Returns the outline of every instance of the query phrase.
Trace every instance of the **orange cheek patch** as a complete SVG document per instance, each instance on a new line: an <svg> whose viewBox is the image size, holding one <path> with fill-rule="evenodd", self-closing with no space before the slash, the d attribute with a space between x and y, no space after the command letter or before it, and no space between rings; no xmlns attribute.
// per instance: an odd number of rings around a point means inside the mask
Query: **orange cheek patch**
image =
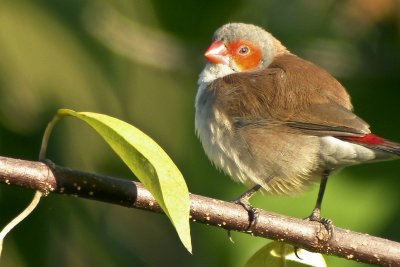
<svg viewBox="0 0 400 267"><path fill-rule="evenodd" d="M241 71L248 71L256 68L259 64L261 60L261 52L258 47L256 47L253 43L245 41L239 40L238 41L234 41L230 43L227 47L228 51L236 65L239 69ZM243 55L239 53L239 51L242 46L246 46L250 49L248 53Z"/></svg>

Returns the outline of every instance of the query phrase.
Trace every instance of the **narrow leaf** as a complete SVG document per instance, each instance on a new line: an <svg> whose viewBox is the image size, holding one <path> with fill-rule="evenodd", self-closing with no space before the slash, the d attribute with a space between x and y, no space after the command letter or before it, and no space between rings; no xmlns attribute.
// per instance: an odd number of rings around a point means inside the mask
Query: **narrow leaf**
<svg viewBox="0 0 400 267"><path fill-rule="evenodd" d="M69 115L80 119L88 124L97 131L100 135L111 147L143 184L152 194L168 217L169 217L186 249L190 252L192 251L190 235L189 216L190 203L188 190L186 184L182 175L174 163L161 147L152 139L135 127L127 123L112 117L102 114L86 112L76 112L72 110L64 109L60 109L57 116L64 116Z"/></svg>
<svg viewBox="0 0 400 267"><path fill-rule="evenodd" d="M301 259L296 256L294 252L294 247L285 243L275 241L269 243L263 247L258 251L249 259L245 265L245 267L261 267L265 266L282 267L327 267L326 263L322 255L318 253L313 253L303 249L299 249L298 254Z"/></svg>

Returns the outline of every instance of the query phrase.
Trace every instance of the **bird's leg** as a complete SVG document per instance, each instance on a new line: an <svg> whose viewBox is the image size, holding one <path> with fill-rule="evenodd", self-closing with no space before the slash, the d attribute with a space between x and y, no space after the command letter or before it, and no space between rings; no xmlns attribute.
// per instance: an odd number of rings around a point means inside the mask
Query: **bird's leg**
<svg viewBox="0 0 400 267"><path fill-rule="evenodd" d="M320 184L320 186L316 203L312 213L305 219L311 221L316 221L320 223L324 226L328 233L328 236L326 240L329 241L331 238L333 234L333 224L331 220L326 218L323 218L320 216L321 212L321 207L324 194L326 187L327 182L329 175L330 171L325 171L322 176ZM295 246L294 248L294 252L297 258L301 259L298 254L299 247Z"/></svg>
<svg viewBox="0 0 400 267"><path fill-rule="evenodd" d="M325 228L328 232L329 237L328 235L327 241L328 240L332 237L333 233L333 225L331 220L330 219L322 218L320 215L321 211L321 207L324 194L326 187L327 182L329 175L329 171L325 171L322 176L319 190L317 199L316 204L311 214L306 218L309 219L307 220L320 222Z"/></svg>
<svg viewBox="0 0 400 267"><path fill-rule="evenodd" d="M251 228L256 225L257 219L257 209L252 206L249 202L249 200L261 187L262 186L257 184L237 198L232 201L234 203L241 205L248 213L249 220L249 224L246 230L247 231L251 231ZM230 233L230 230L227 231L229 239L233 243L234 243Z"/></svg>
<svg viewBox="0 0 400 267"><path fill-rule="evenodd" d="M261 186L257 184L253 187L244 193L238 198L233 201L235 203L240 205L248 212L249 218L249 225L246 230L250 230L256 223L257 219L257 209L251 206L249 200L256 192L260 190Z"/></svg>

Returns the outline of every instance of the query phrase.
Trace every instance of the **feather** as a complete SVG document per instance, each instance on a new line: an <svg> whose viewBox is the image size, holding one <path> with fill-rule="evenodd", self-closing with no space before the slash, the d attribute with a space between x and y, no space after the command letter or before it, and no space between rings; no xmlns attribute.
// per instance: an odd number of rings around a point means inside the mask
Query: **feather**
<svg viewBox="0 0 400 267"><path fill-rule="evenodd" d="M370 133L368 124L354 114L351 109L350 97L340 83L335 80L330 74L315 65L292 54L286 54L278 57L265 69L258 71L234 73L215 80L210 87L216 94L216 105L227 113L228 117L234 118L234 122L237 127L256 127L260 124L264 127L270 127L286 125L289 131L298 132L305 135L324 136L361 136Z"/></svg>

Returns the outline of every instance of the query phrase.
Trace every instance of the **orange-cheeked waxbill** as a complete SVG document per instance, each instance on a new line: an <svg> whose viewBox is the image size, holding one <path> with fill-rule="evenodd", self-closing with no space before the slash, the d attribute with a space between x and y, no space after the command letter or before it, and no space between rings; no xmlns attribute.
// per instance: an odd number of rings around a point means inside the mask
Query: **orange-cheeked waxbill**
<svg viewBox="0 0 400 267"><path fill-rule="evenodd" d="M326 71L312 63L293 54L267 31L255 25L239 23L228 23L215 31L212 43L204 54L208 61L198 80L198 90L195 102L195 127L204 149L210 160L219 168L236 180L250 187L261 188L264 192L278 194L294 194L302 191L313 182L321 181L320 190L316 206L309 218L321 222L319 214L323 195L328 176L341 168L356 164L399 159L400 153L400 144L392 142L371 133L369 125L363 120L353 113L350 98L344 87Z"/></svg>

